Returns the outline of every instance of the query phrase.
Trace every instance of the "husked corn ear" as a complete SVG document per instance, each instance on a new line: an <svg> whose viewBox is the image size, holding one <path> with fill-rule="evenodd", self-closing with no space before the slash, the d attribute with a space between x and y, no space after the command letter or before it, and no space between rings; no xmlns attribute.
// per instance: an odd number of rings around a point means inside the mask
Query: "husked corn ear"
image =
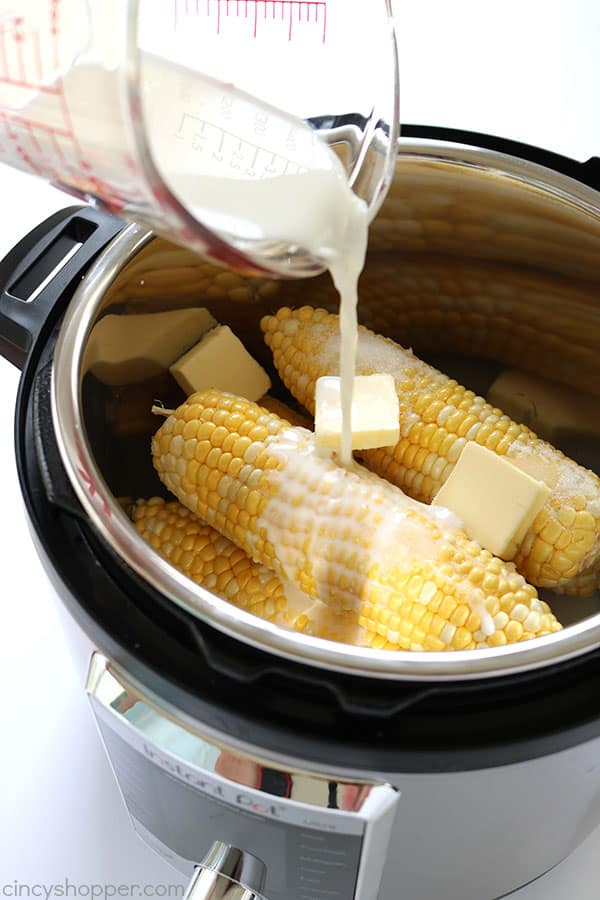
<svg viewBox="0 0 600 900"><path fill-rule="evenodd" d="M360 317L363 325L426 354L444 352L487 358L598 395L600 388L600 322L596 313L598 288L595 281L560 277L540 270L475 259L465 259L457 246L458 257L443 256L436 252L412 254L402 251L402 265L398 267L396 254L375 253L370 256L360 282ZM330 279L321 276L311 280L311 305L336 313L339 307L339 297ZM284 303L290 308L306 303L306 286L300 281L286 283ZM374 227L381 223L382 209L371 228L371 246L374 238ZM389 248L398 252L400 245L392 241Z"/></svg>
<svg viewBox="0 0 600 900"><path fill-rule="evenodd" d="M325 639L367 645L367 635L347 613L336 613L296 591L287 591L280 578L264 566L252 561L246 553L214 529L204 523L188 509L177 501L167 502L163 498L155 497L148 500L137 500L131 511L131 517L139 534L170 563L198 584L238 607L273 623Z"/></svg>
<svg viewBox="0 0 600 900"><path fill-rule="evenodd" d="M117 275L112 285L114 302L125 303L129 312L156 312L157 308L172 309L189 307L198 296L202 296L209 305L218 306L226 302L245 304L259 303L273 297L280 289L280 284L272 279L244 275L237 271L231 271L207 261L194 252L174 245L161 238L155 238L151 243L137 254L134 261Z"/></svg>
<svg viewBox="0 0 600 900"><path fill-rule="evenodd" d="M569 595L585 597L590 595L600 587L600 571L597 569L583 572L571 579L558 589L561 593Z"/></svg>
<svg viewBox="0 0 600 900"><path fill-rule="evenodd" d="M357 465L348 470L317 454L311 432L293 426L255 404L214 390L193 395L160 426L152 442L153 463L163 483L191 510L280 577L335 610L349 610L373 636L373 643L414 650L439 650L494 646L534 637L561 628L549 608L512 565L495 558L452 525L447 511L416 503L388 483Z"/></svg>
<svg viewBox="0 0 600 900"><path fill-rule="evenodd" d="M304 427L312 429L313 425L313 420L306 412L302 411L298 412L268 393L258 401L260 406L290 423L291 425Z"/></svg>
<svg viewBox="0 0 600 900"><path fill-rule="evenodd" d="M133 507L131 516L137 530L148 543L173 565L197 583L238 606L269 620L273 620L286 609L287 603L281 580L271 571L251 560L246 553L202 521L178 502L166 502L161 498L155 497L148 500L138 500Z"/></svg>
<svg viewBox="0 0 600 900"><path fill-rule="evenodd" d="M356 373L364 375L380 372L394 375L400 404L400 442L394 447L360 452L368 467L422 502L429 503L448 477L467 442L472 440L507 458L519 468L548 485L552 492L522 541L514 561L519 571L533 584L550 587L566 585L583 570L600 571L600 479L540 439L526 427L512 422L507 416L392 341L360 327ZM339 316L307 306L293 312L288 307L262 319L262 327L282 380L297 399L313 412L316 380L321 376L339 373Z"/></svg>

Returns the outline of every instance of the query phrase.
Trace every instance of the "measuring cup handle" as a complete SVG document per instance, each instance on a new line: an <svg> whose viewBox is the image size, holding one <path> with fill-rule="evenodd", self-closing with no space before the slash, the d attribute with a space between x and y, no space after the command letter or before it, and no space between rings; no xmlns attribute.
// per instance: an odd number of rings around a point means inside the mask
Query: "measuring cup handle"
<svg viewBox="0 0 600 900"><path fill-rule="evenodd" d="M73 294L75 288L95 257L124 226L123 220L91 207L73 206L55 213L26 235L7 255L0 263L0 355L22 370L32 348L49 333L59 314Z"/></svg>

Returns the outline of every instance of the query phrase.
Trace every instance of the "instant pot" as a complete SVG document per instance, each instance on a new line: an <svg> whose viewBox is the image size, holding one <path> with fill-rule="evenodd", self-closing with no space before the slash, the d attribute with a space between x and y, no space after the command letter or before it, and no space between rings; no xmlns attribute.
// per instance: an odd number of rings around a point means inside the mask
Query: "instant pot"
<svg viewBox="0 0 600 900"><path fill-rule="evenodd" d="M190 894L201 900L496 900L551 870L600 823L600 618L598 598L548 597L566 627L563 632L504 648L441 654L359 650L277 628L197 587L150 550L125 514L129 500L164 493L150 463L151 403L176 404L184 400L166 367L147 367L152 358L123 360L116 384L94 375L102 355L102 318L119 315L124 332L136 327L136 317L202 306L235 331L258 360L270 368L276 395L288 400L260 336L259 318L283 305L337 306L330 278L279 282L227 272L149 232L92 208L72 207L52 216L23 240L0 264L0 352L22 369L15 425L17 461L32 537L54 587L98 727L136 831L159 853L191 878ZM600 159L581 164L528 146L481 135L415 126L404 128L394 184L371 230L370 251L361 283L360 320L396 339L483 394L504 365L532 371L595 395L600 394ZM600 447L576 434L565 449L579 461L600 471Z"/></svg>

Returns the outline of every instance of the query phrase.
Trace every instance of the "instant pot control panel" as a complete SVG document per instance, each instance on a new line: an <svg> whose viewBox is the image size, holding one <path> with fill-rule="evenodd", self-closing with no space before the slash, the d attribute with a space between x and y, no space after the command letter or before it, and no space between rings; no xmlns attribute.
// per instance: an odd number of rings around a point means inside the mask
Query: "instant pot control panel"
<svg viewBox="0 0 600 900"><path fill-rule="evenodd" d="M232 847L259 861L260 883L241 884L267 900L376 900L399 795L390 785L336 779L333 775L295 771L283 764L260 761L192 729L172 709L166 710L130 682L98 653L92 659L87 688L102 737L134 825L144 839L182 872L191 874L216 844Z"/></svg>

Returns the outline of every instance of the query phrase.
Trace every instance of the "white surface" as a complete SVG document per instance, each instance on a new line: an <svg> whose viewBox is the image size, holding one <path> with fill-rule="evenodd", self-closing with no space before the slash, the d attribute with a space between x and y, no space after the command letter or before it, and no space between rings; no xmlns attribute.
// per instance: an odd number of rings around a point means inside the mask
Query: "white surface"
<svg viewBox="0 0 600 900"><path fill-rule="evenodd" d="M442 125L494 134L530 143L582 160L600 153L600 121L597 98L600 73L600 4L595 0L508 0L499 3L467 0L416 2L394 0L400 55L401 83L401 121L413 123Z"/></svg>
<svg viewBox="0 0 600 900"><path fill-rule="evenodd" d="M0 743L0 889L15 882L101 884L178 885L182 878L147 849L131 830L89 713L81 685L76 682L53 605L52 594L32 546L24 518L14 462L12 428L18 373L0 358L0 391L5 403L0 452L4 522L2 529L3 590L0 617L0 706L2 710L2 739ZM600 81L600 6L596 0L531 0L527 3L506 0L490 14L491 4L469 1L399 4L402 57L403 120L485 130L549 147L582 159L600 150L600 120L596 89ZM4 217L0 226L0 256L42 218L73 200L0 166L0 187ZM514 897L521 900L598 900L600 832L595 832L576 853L553 872Z"/></svg>

